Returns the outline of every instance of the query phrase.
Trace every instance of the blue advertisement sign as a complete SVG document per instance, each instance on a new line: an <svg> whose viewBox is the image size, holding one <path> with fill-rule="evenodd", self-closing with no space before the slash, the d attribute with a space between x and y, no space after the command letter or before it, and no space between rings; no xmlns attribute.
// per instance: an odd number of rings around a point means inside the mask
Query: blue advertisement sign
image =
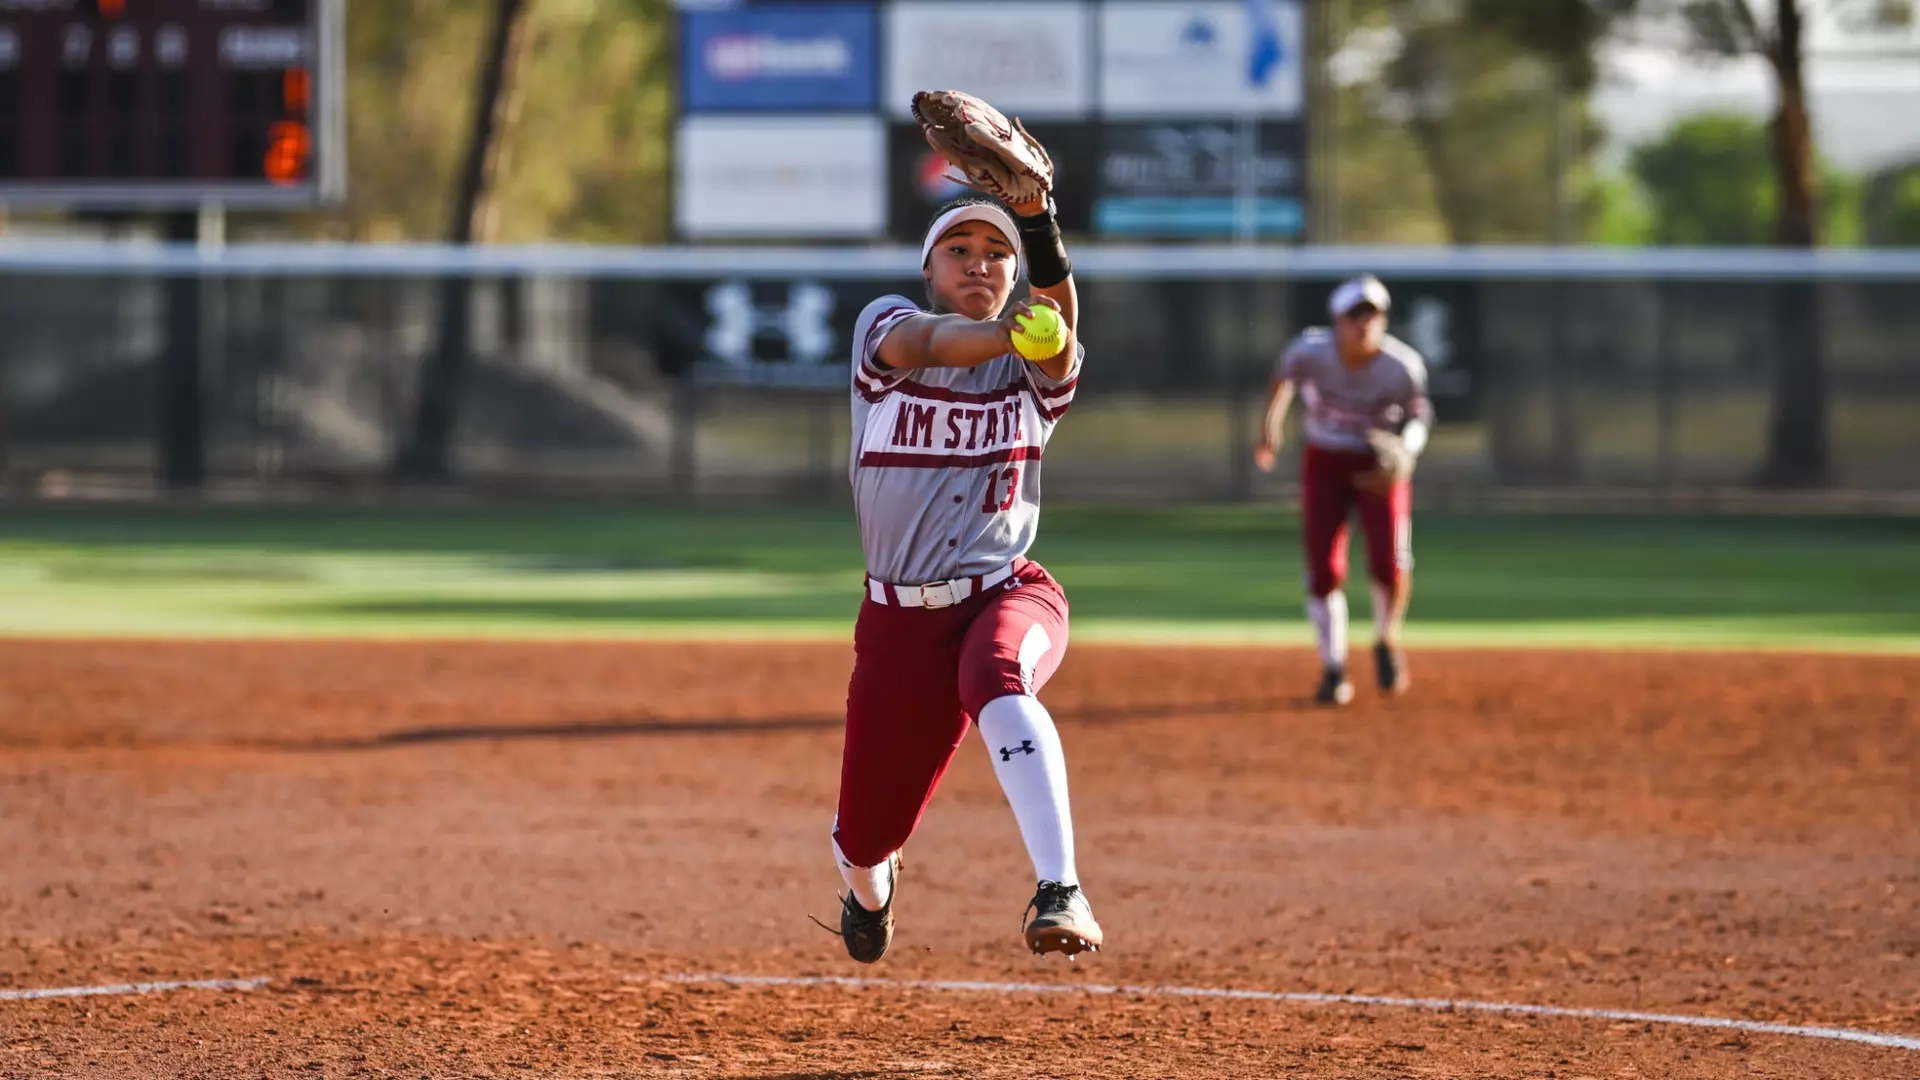
<svg viewBox="0 0 1920 1080"><path fill-rule="evenodd" d="M1092 209L1094 229L1103 234L1192 238L1243 235L1296 239L1305 231L1304 127L1296 121L1271 121L1254 124L1227 119L1103 124L1097 188Z"/></svg>
<svg viewBox="0 0 1920 1080"><path fill-rule="evenodd" d="M871 5L842 3L782 4L775 6L749 6L687 11L683 14L681 41L682 105L685 112L739 110L778 111L866 110L877 107L876 11Z"/></svg>
<svg viewBox="0 0 1920 1080"><path fill-rule="evenodd" d="M1142 197L1110 196L1097 199L1093 208L1094 228L1101 233L1113 235L1197 237L1225 237L1243 230L1262 237L1299 238L1305 228L1304 207L1298 198L1253 197L1244 201L1229 197Z"/></svg>

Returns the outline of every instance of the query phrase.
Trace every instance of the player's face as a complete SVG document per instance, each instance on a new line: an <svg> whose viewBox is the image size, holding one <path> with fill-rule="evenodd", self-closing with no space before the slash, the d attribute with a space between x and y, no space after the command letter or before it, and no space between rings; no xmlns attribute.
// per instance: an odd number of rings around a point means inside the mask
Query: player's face
<svg viewBox="0 0 1920 1080"><path fill-rule="evenodd" d="M1342 353L1352 356L1364 356L1379 351L1385 337L1387 321L1385 313L1367 304L1362 304L1336 318L1336 332Z"/></svg>
<svg viewBox="0 0 1920 1080"><path fill-rule="evenodd" d="M999 231L979 222L963 222L943 234L930 253L925 273L934 300L939 309L983 320L997 317L1011 296L1015 276L1016 260L1012 246Z"/></svg>

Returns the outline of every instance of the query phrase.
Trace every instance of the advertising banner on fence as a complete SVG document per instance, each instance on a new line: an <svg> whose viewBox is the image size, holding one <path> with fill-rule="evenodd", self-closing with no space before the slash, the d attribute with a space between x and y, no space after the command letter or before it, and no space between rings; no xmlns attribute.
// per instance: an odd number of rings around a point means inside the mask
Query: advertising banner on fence
<svg viewBox="0 0 1920 1080"><path fill-rule="evenodd" d="M925 89L955 89L979 95L1010 116L1030 120L1080 118L1090 113L1092 104L1091 13L1086 4L1051 2L1020 3L985 0L975 3L896 2L886 9L884 35L886 46L885 107L895 119L908 119L913 93Z"/></svg>
<svg viewBox="0 0 1920 1080"><path fill-rule="evenodd" d="M1110 0L1101 7L1099 112L1114 119L1183 116L1249 115L1265 119L1297 119L1304 105L1304 41L1300 5L1292 0L1204 0L1192 4L1157 0Z"/></svg>
<svg viewBox="0 0 1920 1080"><path fill-rule="evenodd" d="M1303 232L1305 178L1302 128L1298 122L1253 123L1224 120L1103 124L1097 164L1097 194L1093 208L1093 225L1097 232L1113 235L1212 238L1237 235L1294 238Z"/></svg>
<svg viewBox="0 0 1920 1080"><path fill-rule="evenodd" d="M812 277L803 274L777 277L721 276L659 282L657 302L621 305L651 329L654 349L663 373L711 384L847 391L850 387L849 351L855 319L873 298L894 291L919 302L925 290L920 279ZM1205 341L1175 355L1114 340L1117 326L1172 326L1192 318L1185 299L1197 291L1234 287L1228 280L1166 279L1150 290L1097 278L1081 282L1082 319L1106 345L1090 345L1102 367L1101 387L1147 391L1167 384L1169 370L1186 386L1215 385L1196 373L1232 367L1239 357L1206 351ZM1478 315L1482 284L1465 279L1386 277L1393 301L1388 329L1426 357L1430 393L1443 424L1473 419L1479 412L1482 338ZM1295 327L1328 324L1327 300L1338 279L1314 277L1278 285L1292 296Z"/></svg>
<svg viewBox="0 0 1920 1080"><path fill-rule="evenodd" d="M782 4L776 8L727 8L705 12L685 12L680 23L680 100L684 111L731 110L789 111L872 110L879 94L876 14L869 4Z"/></svg>
<svg viewBox="0 0 1920 1080"><path fill-rule="evenodd" d="M876 104L878 71L876 12L869 4L806 3L688 11L682 17L681 36L682 110L692 112L724 110L797 111L871 110Z"/></svg>
<svg viewBox="0 0 1920 1080"><path fill-rule="evenodd" d="M691 116L681 120L676 155L676 226L684 237L872 237L883 233L887 223L885 127L878 117L817 115L772 117Z"/></svg>
<svg viewBox="0 0 1920 1080"><path fill-rule="evenodd" d="M890 233L895 240L917 246L937 207L953 199L978 193L950 177L953 171L929 145L918 125L893 124L889 132L891 219ZM1090 228L1090 207L1095 189L1092 165L1098 144L1097 129L1087 125L1034 123L1026 127L1047 148L1057 167L1055 194L1062 231L1082 234Z"/></svg>
<svg viewBox="0 0 1920 1080"><path fill-rule="evenodd" d="M849 390L851 377L848 353L855 320L868 301L892 291L918 296L914 281L817 279L800 277L776 280L729 278L664 282L655 347L665 369L703 384L798 389Z"/></svg>

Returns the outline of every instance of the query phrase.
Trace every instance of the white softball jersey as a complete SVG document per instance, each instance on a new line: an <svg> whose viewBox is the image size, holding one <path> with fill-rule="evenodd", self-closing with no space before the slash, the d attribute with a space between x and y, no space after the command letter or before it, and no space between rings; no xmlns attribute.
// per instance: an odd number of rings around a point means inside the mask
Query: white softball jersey
<svg viewBox="0 0 1920 1080"><path fill-rule="evenodd" d="M1072 402L1085 350L1077 342L1070 372L1057 381L1013 351L972 368L883 369L874 361L881 341L903 321L930 314L904 296L888 295L869 303L856 321L852 345L850 475L868 575L879 582L915 585L989 573L1025 554L1038 534L1042 455L1057 423Z"/></svg>
<svg viewBox="0 0 1920 1080"><path fill-rule="evenodd" d="M1427 378L1424 360L1416 349L1390 334L1386 336L1378 353L1363 368L1349 369L1341 360L1333 332L1325 327L1311 327L1298 334L1279 360L1279 373L1294 383L1305 410L1305 441L1327 451L1368 452L1367 432L1375 427L1398 432L1408 420L1418 418L1431 426L1434 417L1427 393Z"/></svg>

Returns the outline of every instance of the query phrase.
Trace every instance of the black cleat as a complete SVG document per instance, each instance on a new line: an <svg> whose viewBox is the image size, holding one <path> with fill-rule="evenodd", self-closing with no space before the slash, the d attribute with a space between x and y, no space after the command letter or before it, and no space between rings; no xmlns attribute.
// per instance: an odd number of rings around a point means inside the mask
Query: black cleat
<svg viewBox="0 0 1920 1080"><path fill-rule="evenodd" d="M1103 943L1103 932L1093 917L1086 896L1077 885L1066 885L1053 881L1041 881L1027 910L1035 915L1025 928L1025 941L1034 954L1061 952L1070 958L1082 951L1099 951Z"/></svg>
<svg viewBox="0 0 1920 1080"><path fill-rule="evenodd" d="M1326 668L1315 694L1316 703L1322 705L1345 706L1353 700L1355 692L1342 667L1335 666Z"/></svg>
<svg viewBox="0 0 1920 1080"><path fill-rule="evenodd" d="M1396 695L1404 692L1410 687L1410 677L1404 656L1399 649L1381 641L1374 646L1374 656L1378 685L1383 694Z"/></svg>
<svg viewBox="0 0 1920 1080"><path fill-rule="evenodd" d="M850 957L858 962L870 964L878 961L885 955L892 941L895 923L891 908L897 896L900 870L903 864L900 854L896 852L889 860L891 878L887 905L879 911L869 911L860 904L851 891L842 899L843 907L840 932Z"/></svg>

